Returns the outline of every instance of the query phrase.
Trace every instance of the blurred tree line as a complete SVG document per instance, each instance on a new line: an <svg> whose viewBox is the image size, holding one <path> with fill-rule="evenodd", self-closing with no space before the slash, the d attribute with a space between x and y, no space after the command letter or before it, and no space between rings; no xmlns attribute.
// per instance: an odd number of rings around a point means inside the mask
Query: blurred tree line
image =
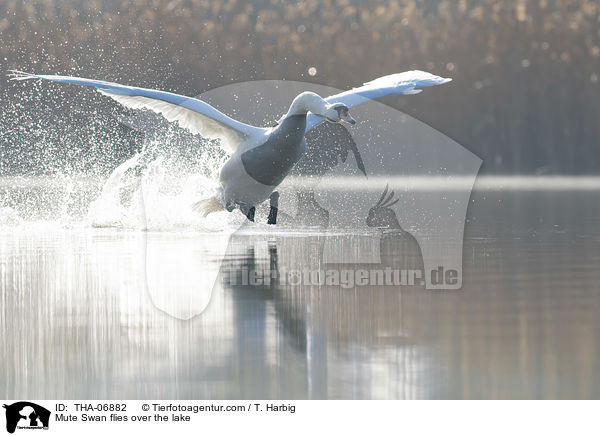
<svg viewBox="0 0 600 436"><path fill-rule="evenodd" d="M0 70L17 69L36 72L78 75L193 95L227 83L257 79L281 79L311 81L345 89L386 74L420 68L455 80L450 84L414 96L393 96L383 100L442 131L484 159L483 173L596 173L599 161L600 3L588 0L409 0L364 1L352 0L247 1L243 0L0 0ZM0 126L6 132L27 121L7 113L25 102L15 103L10 99L27 91L2 77L0 98L7 101L0 109ZM14 151L26 137L2 137L2 159L25 159ZM53 106L30 91L29 98L45 112ZM91 97L87 103L92 109L97 100Z"/></svg>

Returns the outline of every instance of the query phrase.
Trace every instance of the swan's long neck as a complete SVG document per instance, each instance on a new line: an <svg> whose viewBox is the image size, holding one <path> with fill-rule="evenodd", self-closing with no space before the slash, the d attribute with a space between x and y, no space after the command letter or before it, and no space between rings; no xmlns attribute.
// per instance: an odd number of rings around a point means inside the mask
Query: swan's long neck
<svg viewBox="0 0 600 436"><path fill-rule="evenodd" d="M319 115L324 114L327 108L327 103L318 95L312 92L303 92L294 99L285 117L288 117L294 115L305 115L309 112L311 112Z"/></svg>

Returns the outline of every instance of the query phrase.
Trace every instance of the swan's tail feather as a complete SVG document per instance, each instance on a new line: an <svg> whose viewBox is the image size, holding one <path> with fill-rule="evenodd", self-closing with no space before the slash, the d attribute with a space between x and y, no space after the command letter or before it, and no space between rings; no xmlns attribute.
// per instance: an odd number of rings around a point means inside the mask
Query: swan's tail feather
<svg viewBox="0 0 600 436"><path fill-rule="evenodd" d="M219 201L217 197L212 197L195 203L192 207L193 210L199 213L204 217L211 213L221 211L226 209L220 201Z"/></svg>

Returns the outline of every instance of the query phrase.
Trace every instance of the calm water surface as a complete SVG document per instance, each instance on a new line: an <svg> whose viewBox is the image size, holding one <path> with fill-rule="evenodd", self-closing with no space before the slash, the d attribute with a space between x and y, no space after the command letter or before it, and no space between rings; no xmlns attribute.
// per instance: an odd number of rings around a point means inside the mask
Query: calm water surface
<svg viewBox="0 0 600 436"><path fill-rule="evenodd" d="M319 236L309 233L235 234L227 241L200 233L142 232L82 227L6 226L0 228L0 379L0 396L6 398L129 399L179 399L428 398L600 398L600 192L476 192L469 210L464 245L464 281L462 290L432 291L420 287L388 287L292 286L273 283L254 286L230 283L243 270L276 271L283 268L315 266ZM177 291L216 279L212 294L191 295ZM383 261L395 265L413 255L392 250ZM207 306L200 315L186 320L186 309ZM192 275L176 275L177 267L195 271Z"/></svg>

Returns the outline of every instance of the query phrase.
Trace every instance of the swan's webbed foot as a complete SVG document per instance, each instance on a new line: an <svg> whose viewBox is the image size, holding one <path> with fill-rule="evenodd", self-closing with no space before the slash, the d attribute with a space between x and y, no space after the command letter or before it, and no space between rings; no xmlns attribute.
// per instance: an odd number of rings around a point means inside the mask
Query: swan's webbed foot
<svg viewBox="0 0 600 436"><path fill-rule="evenodd" d="M273 225L276 224L277 219L278 207L279 193L275 190L270 196L270 210L268 218L267 224Z"/></svg>

